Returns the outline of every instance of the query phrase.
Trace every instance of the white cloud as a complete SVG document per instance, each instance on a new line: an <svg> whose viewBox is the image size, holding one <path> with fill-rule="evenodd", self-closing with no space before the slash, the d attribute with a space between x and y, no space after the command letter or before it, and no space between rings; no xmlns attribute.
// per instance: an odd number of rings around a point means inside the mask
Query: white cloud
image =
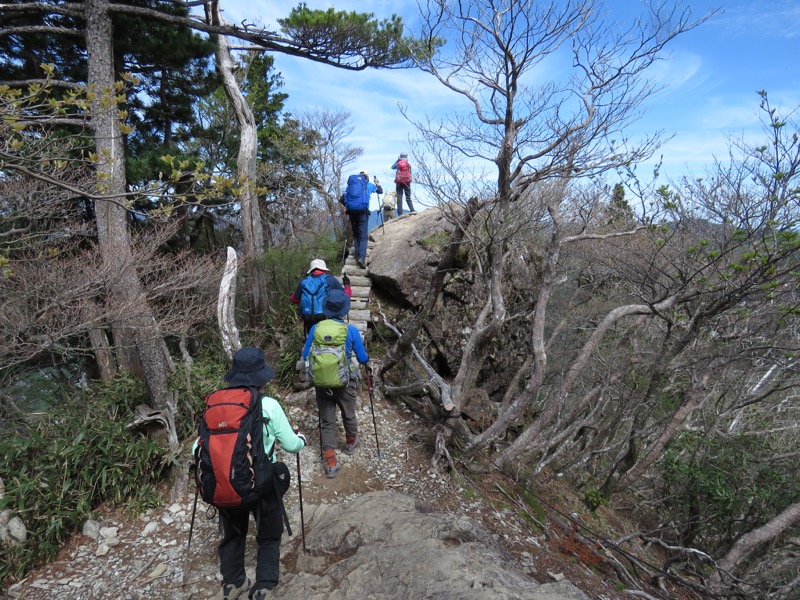
<svg viewBox="0 0 800 600"><path fill-rule="evenodd" d="M664 89L660 93L664 95L669 95L679 93L686 93L687 88L695 87L706 81L707 75L702 71L703 59L698 53L677 49L667 59L656 62L647 72L647 77L652 80L657 87Z"/></svg>
<svg viewBox="0 0 800 600"><path fill-rule="evenodd" d="M755 37L796 39L800 31L800 4L795 0L773 0L767 4L760 3L749 0L730 0L724 5L722 14L711 20L710 24L724 29L736 36L743 36L751 41Z"/></svg>

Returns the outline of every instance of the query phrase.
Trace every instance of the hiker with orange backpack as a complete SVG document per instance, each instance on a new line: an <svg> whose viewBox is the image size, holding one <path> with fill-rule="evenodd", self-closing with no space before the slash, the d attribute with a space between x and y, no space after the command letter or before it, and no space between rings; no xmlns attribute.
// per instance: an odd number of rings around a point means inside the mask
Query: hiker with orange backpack
<svg viewBox="0 0 800 600"><path fill-rule="evenodd" d="M274 457L276 441L286 452L297 453L306 446L306 437L293 431L283 410L277 400L262 394L260 388L274 377L275 370L266 363L263 352L257 348L245 347L235 353L231 369L223 376L229 387L214 392L208 396L193 452L195 459L198 490L204 500L217 508L223 537L218 546L222 586L212 600L232 600L243 596L252 599L269 598L279 581L280 561L280 543L285 523L291 536L282 498L290 485L290 474L287 466ZM245 549L250 513L255 515L257 552L255 582L251 583L245 572Z"/></svg>
<svg viewBox="0 0 800 600"><path fill-rule="evenodd" d="M307 362L311 380L314 384L317 404L319 411L321 447L323 455L325 473L328 478L334 478L340 467L336 457L337 439L336 410L340 409L345 433L345 444L342 452L351 456L360 444L356 406L356 389L359 375L358 370L350 361L353 353L360 364L368 364L369 358L357 327L343 322L350 309L350 298L342 291L333 291L327 297L323 306L326 319L313 326L306 340L302 355L303 360Z"/></svg>
<svg viewBox="0 0 800 600"><path fill-rule="evenodd" d="M396 185L397 207L397 216L403 215L403 195L405 194L410 214L416 213L411 200L411 187L412 180L411 167L409 162L407 153L400 153L397 161L390 167L396 171L394 181Z"/></svg>

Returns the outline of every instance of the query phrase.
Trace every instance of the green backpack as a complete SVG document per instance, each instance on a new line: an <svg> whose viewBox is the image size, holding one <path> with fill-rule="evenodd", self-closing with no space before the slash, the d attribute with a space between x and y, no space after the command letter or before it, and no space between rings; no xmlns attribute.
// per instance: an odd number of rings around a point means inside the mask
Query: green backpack
<svg viewBox="0 0 800 600"><path fill-rule="evenodd" d="M316 323L311 347L308 358L311 378L314 385L319 387L334 388L346 387L351 380L357 378L357 372L353 373L350 362L347 358L345 346L348 328L346 324L330 319Z"/></svg>

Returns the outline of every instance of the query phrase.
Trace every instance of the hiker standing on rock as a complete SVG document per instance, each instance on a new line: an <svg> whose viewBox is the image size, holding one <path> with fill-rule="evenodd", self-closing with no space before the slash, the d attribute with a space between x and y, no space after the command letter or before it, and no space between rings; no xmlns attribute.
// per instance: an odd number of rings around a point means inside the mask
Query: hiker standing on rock
<svg viewBox="0 0 800 600"><path fill-rule="evenodd" d="M219 508L219 519L223 537L218 547L222 587L212 600L231 600L244 596L254 599L269 598L279 581L280 543L284 527L282 498L277 495L285 493L289 485L289 471L283 463L276 462L274 451L275 441L279 442L284 451L297 453L305 447L307 441L303 435L294 433L283 410L277 400L261 394L260 388L274 377L274 369L266 363L263 352L258 348L246 347L236 352L233 358L232 367L223 377L230 388L256 388L260 397L264 452L273 464L277 476L280 465L284 472L274 485L260 498L255 506L231 509ZM257 559L255 573L255 581L252 585L245 572L245 549L249 520L251 511L255 516L257 527Z"/></svg>
<svg viewBox="0 0 800 600"><path fill-rule="evenodd" d="M409 210L409 214L416 213L411 200L411 191L412 175L407 153L401 153L391 168L396 171L394 181L396 185L397 207L397 212L398 216L403 215L403 195L405 194Z"/></svg>
<svg viewBox="0 0 800 600"><path fill-rule="evenodd" d="M358 379L358 370L351 360L352 352L360 364L368 364L369 358L357 327L342 322L350 310L350 299L344 292L332 291L326 299L322 308L327 319L314 325L306 341L302 356L308 363L315 391L320 421L321 446L325 463L325 473L328 478L334 478L339 468L336 456L337 442L336 411L338 407L341 412L346 436L343 452L351 456L360 444L356 406L356 387Z"/></svg>
<svg viewBox="0 0 800 600"><path fill-rule="evenodd" d="M344 287L331 273L323 259L315 259L310 262L310 267L305 276L299 283L295 291L290 298L291 303L299 306L300 313L304 324L304 335L307 336L313 324L325 319L322 309L324 299L330 291L337 290L344 291L349 297L352 293L349 284L349 279L344 279Z"/></svg>
<svg viewBox="0 0 800 600"><path fill-rule="evenodd" d="M396 192L385 192L382 204L383 214L383 222L385 223L392 219L396 217L395 208L397 200Z"/></svg>
<svg viewBox="0 0 800 600"><path fill-rule="evenodd" d="M358 174L349 176L345 192L340 198L340 203L344 205L351 224L356 263L360 269L366 269L366 261L368 230L368 222L370 213L369 204L370 198L373 193L382 194L382 189L376 178L374 183L369 180L369 175L366 171L362 171Z"/></svg>

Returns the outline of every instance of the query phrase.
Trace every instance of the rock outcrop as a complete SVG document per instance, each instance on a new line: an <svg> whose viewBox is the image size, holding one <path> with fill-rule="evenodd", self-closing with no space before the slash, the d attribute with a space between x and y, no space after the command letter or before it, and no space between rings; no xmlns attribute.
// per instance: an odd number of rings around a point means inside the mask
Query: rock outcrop
<svg viewBox="0 0 800 600"><path fill-rule="evenodd" d="M414 215L404 216L372 231L370 237L374 243L369 256L369 271L373 296L382 301L386 316L401 328L425 300L430 281L444 248L448 244L454 226L448 214L439 208L431 208ZM530 271L529 249L521 244L508 259L504 272L506 312L515 318L507 323L486 350L487 354L479 379L481 387L465 406L465 412L478 424L492 420L492 410L502 398L507 385L529 353L529 330L538 277ZM475 322L482 307L485 294L482 278L470 260L471 252L459 252L457 264L446 277L442 292L432 313L424 325L423 331L429 340L419 340L417 347L425 349L427 359L444 378L451 378L457 372L470 331L469 326Z"/></svg>
<svg viewBox="0 0 800 600"><path fill-rule="evenodd" d="M307 551L298 550L296 574L285 576L276 597L328 600L365 599L482 599L581 600L587 597L567 581L542 585L530 578L492 535L479 524L463 515L434 513L408 496L391 492L372 492L343 504L307 507Z"/></svg>
<svg viewBox="0 0 800 600"><path fill-rule="evenodd" d="M384 295L391 298L405 308L414 308L420 306L424 301L429 282L438 261L438 257L435 251L439 249L438 245L449 238L453 226L441 210L433 208L419 213L407 214L391 220L383 226L373 229L370 233L371 244L368 259L369 271L373 286L380 289Z"/></svg>

